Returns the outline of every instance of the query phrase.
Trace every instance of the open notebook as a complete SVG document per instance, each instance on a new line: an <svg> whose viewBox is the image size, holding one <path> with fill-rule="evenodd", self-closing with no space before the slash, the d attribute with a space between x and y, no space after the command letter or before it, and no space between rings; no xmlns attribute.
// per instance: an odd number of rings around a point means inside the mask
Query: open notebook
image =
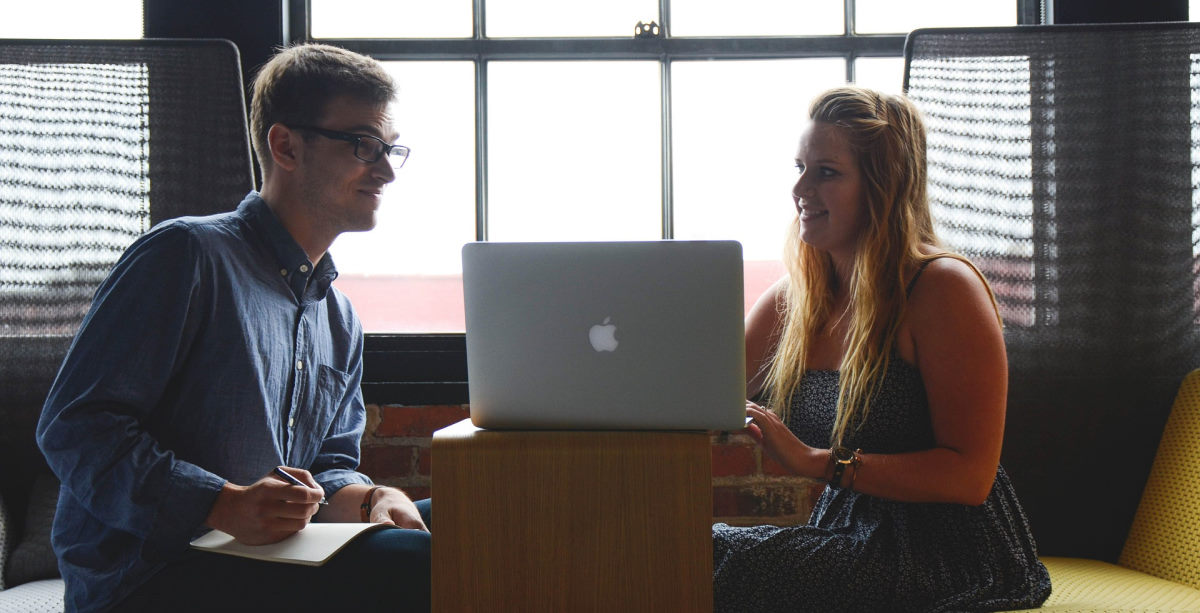
<svg viewBox="0 0 1200 613"><path fill-rule="evenodd" d="M381 529L399 528L391 524L356 522L352 523L311 523L302 530L279 542L266 545L248 545L238 542L230 535L218 530L213 530L192 541L191 547L200 550L267 561L314 566L322 565L353 540L362 534Z"/></svg>

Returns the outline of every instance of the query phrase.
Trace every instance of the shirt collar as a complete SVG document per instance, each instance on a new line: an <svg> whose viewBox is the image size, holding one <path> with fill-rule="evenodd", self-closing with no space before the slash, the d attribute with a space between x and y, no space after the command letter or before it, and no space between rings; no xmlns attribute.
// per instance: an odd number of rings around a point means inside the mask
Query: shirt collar
<svg viewBox="0 0 1200 613"><path fill-rule="evenodd" d="M257 191L250 191L238 206L237 213L259 234L275 257L277 273L291 289L299 301L303 301L307 291L315 301L324 299L331 283L339 275L331 255L327 252L315 266L310 262L306 254Z"/></svg>

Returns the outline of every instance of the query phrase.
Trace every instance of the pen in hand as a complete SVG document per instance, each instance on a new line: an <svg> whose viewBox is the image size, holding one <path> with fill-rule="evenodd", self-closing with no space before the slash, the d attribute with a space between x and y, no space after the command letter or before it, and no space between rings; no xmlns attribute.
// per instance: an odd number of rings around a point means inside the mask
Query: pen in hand
<svg viewBox="0 0 1200 613"><path fill-rule="evenodd" d="M277 466L274 470L275 474L292 484L304 487L309 487L298 479L289 473L284 471L282 467ZM319 502L320 505L327 505L329 501L324 496Z"/></svg>

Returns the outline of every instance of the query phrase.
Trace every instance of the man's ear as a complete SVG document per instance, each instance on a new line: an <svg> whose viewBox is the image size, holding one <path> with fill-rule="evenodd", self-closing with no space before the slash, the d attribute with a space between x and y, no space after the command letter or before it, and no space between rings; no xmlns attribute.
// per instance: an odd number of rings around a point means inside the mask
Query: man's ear
<svg viewBox="0 0 1200 613"><path fill-rule="evenodd" d="M294 131L280 123L275 123L269 128L267 140L274 166L287 171L295 170L300 158L303 142L298 132Z"/></svg>

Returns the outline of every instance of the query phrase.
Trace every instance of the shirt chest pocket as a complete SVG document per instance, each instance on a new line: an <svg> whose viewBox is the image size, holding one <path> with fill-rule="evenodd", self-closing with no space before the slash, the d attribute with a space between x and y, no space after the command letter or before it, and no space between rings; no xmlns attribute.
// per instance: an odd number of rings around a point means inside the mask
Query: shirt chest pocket
<svg viewBox="0 0 1200 613"><path fill-rule="evenodd" d="M294 443L289 455L296 466L307 466L316 458L327 438L339 436L338 424L347 421L344 411L351 379L349 374L319 363L313 368L305 396L307 401L303 403L292 419L292 429Z"/></svg>

